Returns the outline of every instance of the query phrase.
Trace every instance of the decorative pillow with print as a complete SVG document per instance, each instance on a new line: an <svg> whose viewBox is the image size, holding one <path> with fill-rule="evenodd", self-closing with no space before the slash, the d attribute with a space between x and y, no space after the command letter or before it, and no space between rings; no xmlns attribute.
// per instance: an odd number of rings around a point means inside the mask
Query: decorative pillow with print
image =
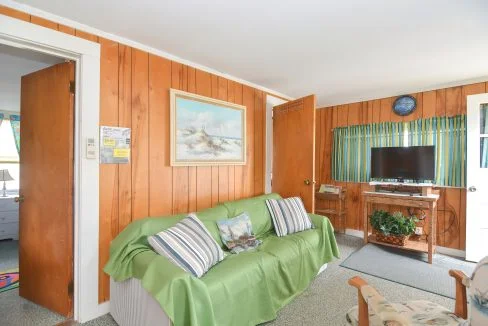
<svg viewBox="0 0 488 326"><path fill-rule="evenodd" d="M237 254L244 251L255 249L262 241L256 239L252 230L252 226L250 218L248 214L245 212L231 219L217 221L217 223L220 233L221 238L224 244L232 253Z"/></svg>
<svg viewBox="0 0 488 326"><path fill-rule="evenodd" d="M181 268L197 277L201 277L213 266L224 259L224 252L214 239L201 221L194 214L190 214L189 216L183 219L175 225L153 236L148 236L148 242L157 253L168 258L172 262Z"/></svg>
<svg viewBox="0 0 488 326"><path fill-rule="evenodd" d="M285 199L270 199L266 200L266 204L271 215L275 230L277 235L281 237L284 236L313 228L313 225L306 211L303 203L300 197L292 197Z"/></svg>

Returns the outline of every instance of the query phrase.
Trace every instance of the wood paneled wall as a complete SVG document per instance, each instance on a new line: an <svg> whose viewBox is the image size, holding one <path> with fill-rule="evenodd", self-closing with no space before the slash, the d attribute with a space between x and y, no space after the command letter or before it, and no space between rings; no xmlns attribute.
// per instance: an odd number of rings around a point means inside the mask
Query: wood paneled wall
<svg viewBox="0 0 488 326"><path fill-rule="evenodd" d="M258 195L264 193L265 123L265 93L259 90L125 45L0 5L0 13L9 16L96 42L101 45L100 125L117 126L132 128L132 155L131 164L119 165L100 165L100 243L99 302L109 300L109 278L101 270L108 259L110 241L132 221L148 216L160 216L195 211L214 206L220 202ZM243 166L170 167L169 134L169 88L178 89L247 106L247 164Z"/></svg>
<svg viewBox="0 0 488 326"><path fill-rule="evenodd" d="M412 94L417 99L417 108L411 115L404 117L394 114L392 110L393 97L329 107L318 110L316 122L316 177L319 183L329 183L341 185L347 189L347 197L346 201L347 211L345 223L347 229L363 230L362 216L363 208L362 192L371 189L368 183L336 182L331 179L331 160L333 141L333 131L335 127L390 121L406 121L437 116L451 116L466 113L466 96L488 92L488 83L473 84ZM465 250L466 231L466 190L458 188L439 188L441 196L439 202L437 233L437 245L456 249ZM335 204L320 201L316 204L328 207Z"/></svg>

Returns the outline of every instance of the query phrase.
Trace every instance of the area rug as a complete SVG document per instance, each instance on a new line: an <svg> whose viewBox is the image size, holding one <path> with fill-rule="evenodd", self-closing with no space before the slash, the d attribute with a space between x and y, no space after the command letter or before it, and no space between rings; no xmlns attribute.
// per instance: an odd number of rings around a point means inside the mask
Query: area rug
<svg viewBox="0 0 488 326"><path fill-rule="evenodd" d="M455 298L455 280L447 274L450 269L458 269L463 271L470 277L476 264L463 261L463 260L439 254L434 255L433 264L427 264L427 254L419 252L414 252L372 244L368 244L350 255L340 266L391 281L450 298Z"/></svg>
<svg viewBox="0 0 488 326"><path fill-rule="evenodd" d="M18 269L19 268L6 271L0 272L0 293L13 289L17 288L19 285L19 275Z"/></svg>

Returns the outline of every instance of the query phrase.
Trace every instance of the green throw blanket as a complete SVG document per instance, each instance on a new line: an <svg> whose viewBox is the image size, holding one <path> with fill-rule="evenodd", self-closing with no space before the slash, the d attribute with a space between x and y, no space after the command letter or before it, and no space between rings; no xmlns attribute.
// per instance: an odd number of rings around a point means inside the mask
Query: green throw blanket
<svg viewBox="0 0 488 326"><path fill-rule="evenodd" d="M234 255L230 254L200 279L196 278L173 264L168 259L155 253L148 244L147 237L170 227L182 219L185 215L161 218L147 218L133 222L111 243L110 258L104 270L117 281L123 281L133 277L141 280L143 286L160 304L162 308L175 325L256 325L276 318L276 312L306 289L317 274L321 266L339 255L339 253L330 221L322 216L309 214L316 228L279 238L271 231L258 237L264 242L255 250ZM205 211L197 214L209 228L213 228L213 217L205 218ZM224 215L226 210L223 206L218 206Z"/></svg>

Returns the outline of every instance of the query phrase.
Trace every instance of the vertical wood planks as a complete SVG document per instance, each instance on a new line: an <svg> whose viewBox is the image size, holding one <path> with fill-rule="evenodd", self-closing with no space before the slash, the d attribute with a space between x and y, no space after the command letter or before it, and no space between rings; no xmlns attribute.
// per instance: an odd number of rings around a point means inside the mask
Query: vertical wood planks
<svg viewBox="0 0 488 326"><path fill-rule="evenodd" d="M100 195L99 216L99 240L100 263L103 267L109 258L109 248L110 242L119 232L119 219L118 165L114 164L101 164L100 168L99 197ZM100 125L107 126L118 126L118 64L119 50L118 43L100 38L101 52L100 87ZM99 273L99 302L103 302L109 299L109 277L101 271Z"/></svg>
<svg viewBox="0 0 488 326"><path fill-rule="evenodd" d="M255 169L254 176L254 195L261 195L264 191L264 145L265 139L264 135L265 121L265 112L264 103L263 92L259 90L255 90L254 115L254 165Z"/></svg>
<svg viewBox="0 0 488 326"><path fill-rule="evenodd" d="M221 203L229 200L229 166L219 166L218 169L219 178L218 179L218 202ZM227 101L228 91L228 84L226 79L218 76L218 82L217 99Z"/></svg>
<svg viewBox="0 0 488 326"><path fill-rule="evenodd" d="M170 164L170 144L168 140L170 132L170 116L169 89L171 86L171 61L151 54L150 53L149 61L149 124L149 216L163 216L172 214L173 198L173 183L167 181L172 179L173 170Z"/></svg>
<svg viewBox="0 0 488 326"><path fill-rule="evenodd" d="M132 50L130 47L123 45L119 45L119 50L118 71L119 75L118 92L118 103L119 125L121 127L132 128L132 91L131 87L132 83ZM119 165L118 170L119 192L119 232L123 230L132 220L132 162L135 158L134 153L131 153L131 163Z"/></svg>
<svg viewBox="0 0 488 326"><path fill-rule="evenodd" d="M486 91L486 84L484 83L478 83L474 84L471 84L462 86L462 88L461 101L462 101L460 113L462 114L466 114L467 112L467 96L477 94L485 93Z"/></svg>
<svg viewBox="0 0 488 326"><path fill-rule="evenodd" d="M188 180L189 182L188 173L188 167L173 167L173 213L184 213L188 212L189 208L188 201ZM187 86L187 69L181 64L173 61L172 64L171 83L171 87L175 89L182 90L186 90Z"/></svg>
<svg viewBox="0 0 488 326"><path fill-rule="evenodd" d="M244 177L244 173L246 166L234 166L234 187L235 199L240 199L244 197L244 183L243 179ZM234 103L243 105L243 89L242 84L236 83L238 82L233 82L233 87ZM246 116L248 116L247 111L251 108L246 108ZM250 122L246 122L246 125Z"/></svg>
<svg viewBox="0 0 488 326"><path fill-rule="evenodd" d="M196 188L197 196L196 209L199 210L213 206L212 205L212 179L211 175L212 171L211 167L196 167L197 181L197 190ZM211 76L209 73L198 70L196 70L195 78L196 80L196 92L197 94L209 97L211 96Z"/></svg>
<svg viewBox="0 0 488 326"><path fill-rule="evenodd" d="M254 130L254 90L250 87L246 85L243 85L243 104L247 107L246 114L246 148L247 146L246 154L247 162L243 169L243 175L242 179L243 185L243 197L251 197L254 193Z"/></svg>
<svg viewBox="0 0 488 326"><path fill-rule="evenodd" d="M148 53L133 48L132 53L132 81L131 85L132 91L132 156L134 159L132 163L132 215L133 219L143 218L149 216L149 131L149 127L148 118L149 114L148 105L148 85L149 75L148 68L149 64L148 59Z"/></svg>
<svg viewBox="0 0 488 326"><path fill-rule="evenodd" d="M423 118L428 118L436 116L436 91L430 91L422 93L423 99L422 103L423 103L422 119Z"/></svg>
<svg viewBox="0 0 488 326"><path fill-rule="evenodd" d="M189 200L188 209L189 212L193 212L197 211L197 167L188 167L188 202ZM187 91L192 93L196 93L196 69L188 66L187 76L188 74L187 83Z"/></svg>
<svg viewBox="0 0 488 326"><path fill-rule="evenodd" d="M212 207L216 206L218 204L219 200L219 167L217 166L212 166L211 169L211 199ZM211 95L210 97L214 98L218 98L219 89L219 85L218 81L219 77L214 75L211 75Z"/></svg>

